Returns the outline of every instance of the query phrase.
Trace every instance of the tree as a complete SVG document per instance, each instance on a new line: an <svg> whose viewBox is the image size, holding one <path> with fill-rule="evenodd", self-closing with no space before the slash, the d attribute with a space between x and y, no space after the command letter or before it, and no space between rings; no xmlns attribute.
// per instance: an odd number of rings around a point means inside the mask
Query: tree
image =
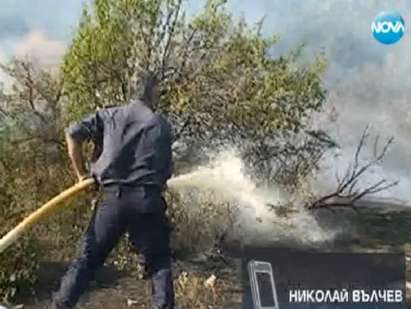
<svg viewBox="0 0 411 309"><path fill-rule="evenodd" d="M349 207L353 209L357 206L356 202L364 198L389 189L395 186L400 182L397 181L389 181L383 177L362 189L358 184L362 177L374 167L381 163L393 141L392 137L386 141L381 150L378 149L379 136L377 136L374 142L374 158L371 159L362 164L360 162L360 155L370 136L368 126L363 132L355 152L353 162L346 170L344 176L341 178L337 176L338 185L335 191L320 197L313 198L307 202L306 207L309 209L313 209L337 207Z"/></svg>
<svg viewBox="0 0 411 309"><path fill-rule="evenodd" d="M39 205L71 183L68 173L66 156L61 155L63 150L61 122L62 86L58 77L26 61L15 59L6 65L0 65L0 69L7 74L12 85L10 89L0 89L0 202L2 206L0 210L0 235L4 235L14 227L29 213L36 209ZM0 301L9 301L25 288L32 286L36 281L38 267L41 255L39 254L43 249L40 239L44 239L44 234L38 231L34 231L21 239L12 247L2 254L0 261ZM45 230L47 237L50 231ZM54 222L50 224L59 225Z"/></svg>
<svg viewBox="0 0 411 309"><path fill-rule="evenodd" d="M184 12L182 0L94 0L89 7L85 7L78 29L64 59L58 75L53 75L25 61L17 60L1 67L13 80L12 92L0 91L0 201L7 206L2 208L2 233L6 232L27 213L71 183L67 157L63 154L62 129L69 121L76 120L104 106L124 104L134 97L137 83L141 74L148 70L156 72L161 78L162 98L156 109L168 115L175 129L175 142L185 146L179 158L194 158L204 150L228 144L237 146L251 170L268 182L281 184L292 190L314 170L325 152L337 144L324 132L313 130L310 123L313 113L322 111L325 101L326 92L322 84L322 75L326 67L326 61L320 57L310 63L300 64L302 49L298 48L279 58L271 57L271 50L276 47L277 36L266 37L261 34L262 21L251 27L243 20L234 19L225 9L225 1L209 0L201 13L189 18ZM10 257L16 260L21 256L31 266L26 269L19 267L25 263L15 263L16 268L0 273L0 294L10 296L15 293L16 278L31 281L38 261L31 254L38 245L29 240ZM80 214L73 212L61 219L50 223L51 233L46 229L39 239L46 239L62 248L71 248L78 235L79 227L87 219L83 210ZM204 227L202 236L208 233L213 221L217 223L216 234L220 236L219 229L226 230L228 213L216 212L208 200L200 210ZM182 206L173 216L185 224L180 234L192 240L181 239L189 244L201 242L185 231L200 223L187 214ZM335 195L345 195L363 172L357 161L352 177L344 178ZM388 186L384 181L363 191L359 190L348 192L353 199ZM312 204L313 208L321 207L330 200L326 197ZM9 260L4 258L1 263L8 264Z"/></svg>
<svg viewBox="0 0 411 309"><path fill-rule="evenodd" d="M49 72L37 67L28 61L14 59L8 65L0 64L0 68L12 81L12 87L11 91L5 91L3 88L0 93L0 115L1 125L3 132L2 137L14 145L32 141L39 141L62 146L60 139L62 128L61 116L62 108L62 84L58 77Z"/></svg>
<svg viewBox="0 0 411 309"><path fill-rule="evenodd" d="M298 65L300 49L278 59L269 55L277 40L276 36L264 37L261 33L261 23L249 27L244 20L235 20L225 9L225 1L208 1L203 12L189 19L183 11L181 0L94 0L90 8L85 8L78 31L65 57L62 69L65 93L68 99L67 120L76 119L100 107L125 103L133 97L136 82L141 73L149 69L161 75L163 94L161 102L156 108L168 115L176 129L176 140L184 144L191 158L201 145L215 146L222 143L233 143L242 146L241 152L250 165L271 180L275 177L287 183L289 177L314 167L324 148L331 144L320 138L326 133L310 131L308 124L311 114L323 107L325 95L321 80L326 62L321 58L304 66ZM299 147L290 143L294 139L301 142ZM277 177L280 167L285 177Z"/></svg>

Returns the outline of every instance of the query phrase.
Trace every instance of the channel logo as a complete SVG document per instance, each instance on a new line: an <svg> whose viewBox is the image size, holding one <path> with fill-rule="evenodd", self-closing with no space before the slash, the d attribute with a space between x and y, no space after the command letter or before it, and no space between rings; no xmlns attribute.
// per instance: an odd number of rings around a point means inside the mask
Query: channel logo
<svg viewBox="0 0 411 309"><path fill-rule="evenodd" d="M371 28L374 38L378 41L383 44L393 44L398 42L403 36L405 32L405 23L402 17L398 12L390 11L389 12L385 11L378 14L375 18L372 24Z"/></svg>

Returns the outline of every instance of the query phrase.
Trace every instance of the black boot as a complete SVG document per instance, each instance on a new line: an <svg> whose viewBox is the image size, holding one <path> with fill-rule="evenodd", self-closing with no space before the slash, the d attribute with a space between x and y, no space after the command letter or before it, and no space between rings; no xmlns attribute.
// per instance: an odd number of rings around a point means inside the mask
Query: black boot
<svg viewBox="0 0 411 309"><path fill-rule="evenodd" d="M53 300L51 304L50 309L73 309L73 307L65 303L54 300Z"/></svg>
<svg viewBox="0 0 411 309"><path fill-rule="evenodd" d="M152 305L153 309L174 309L175 307L174 293L172 275L170 269L163 269L156 272L152 275Z"/></svg>

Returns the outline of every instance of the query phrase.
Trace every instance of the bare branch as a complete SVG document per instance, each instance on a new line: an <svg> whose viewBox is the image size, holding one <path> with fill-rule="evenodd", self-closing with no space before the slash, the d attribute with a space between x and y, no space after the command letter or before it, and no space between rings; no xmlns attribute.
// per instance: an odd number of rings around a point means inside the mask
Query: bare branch
<svg viewBox="0 0 411 309"><path fill-rule="evenodd" d="M356 189L361 177L372 167L380 163L386 154L393 141L392 137L388 139L380 153L376 149L379 139L378 135L374 143L374 148L375 158L371 160L362 166L360 164L360 155L363 148L366 144L367 139L369 138L368 125L362 135L356 149L353 164L348 167L342 180L338 180L338 185L336 190L324 196L309 204L307 208L311 209L335 207L354 207L355 202L365 197L366 196L387 190L398 184L398 181L387 183L387 179L382 179L364 189L360 190Z"/></svg>
<svg viewBox="0 0 411 309"><path fill-rule="evenodd" d="M167 40L162 57L162 62L160 71L162 77L164 76L169 58L170 54L170 51L169 51L173 37L175 32L175 28L180 14L182 0L178 0L178 2L176 8L171 11L174 15L174 19L169 29L168 30L168 35Z"/></svg>

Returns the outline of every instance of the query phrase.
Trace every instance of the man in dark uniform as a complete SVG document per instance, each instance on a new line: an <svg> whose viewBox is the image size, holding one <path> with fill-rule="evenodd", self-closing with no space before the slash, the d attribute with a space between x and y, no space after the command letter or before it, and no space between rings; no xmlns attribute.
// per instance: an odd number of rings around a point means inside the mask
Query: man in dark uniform
<svg viewBox="0 0 411 309"><path fill-rule="evenodd" d="M133 245L143 255L147 269L152 281L152 308L174 308L174 295L171 268L171 254L169 244L169 228L165 212L166 207L162 192L171 174L172 158L171 147L172 139L171 128L166 119L152 111L151 107L158 98L158 80L155 75L150 73L145 76L138 99L125 106L103 109L70 126L66 131L66 138L70 157L79 181L83 180L90 175L95 178L102 190L102 198L95 210L90 223L82 239L79 257L71 265L62 280L59 291L54 294L52 308L73 308L99 268L104 264L105 259L118 242L121 236L127 232ZM97 148L101 148L101 154L91 168L91 173L86 172L82 151L82 143L89 140L93 141Z"/></svg>

